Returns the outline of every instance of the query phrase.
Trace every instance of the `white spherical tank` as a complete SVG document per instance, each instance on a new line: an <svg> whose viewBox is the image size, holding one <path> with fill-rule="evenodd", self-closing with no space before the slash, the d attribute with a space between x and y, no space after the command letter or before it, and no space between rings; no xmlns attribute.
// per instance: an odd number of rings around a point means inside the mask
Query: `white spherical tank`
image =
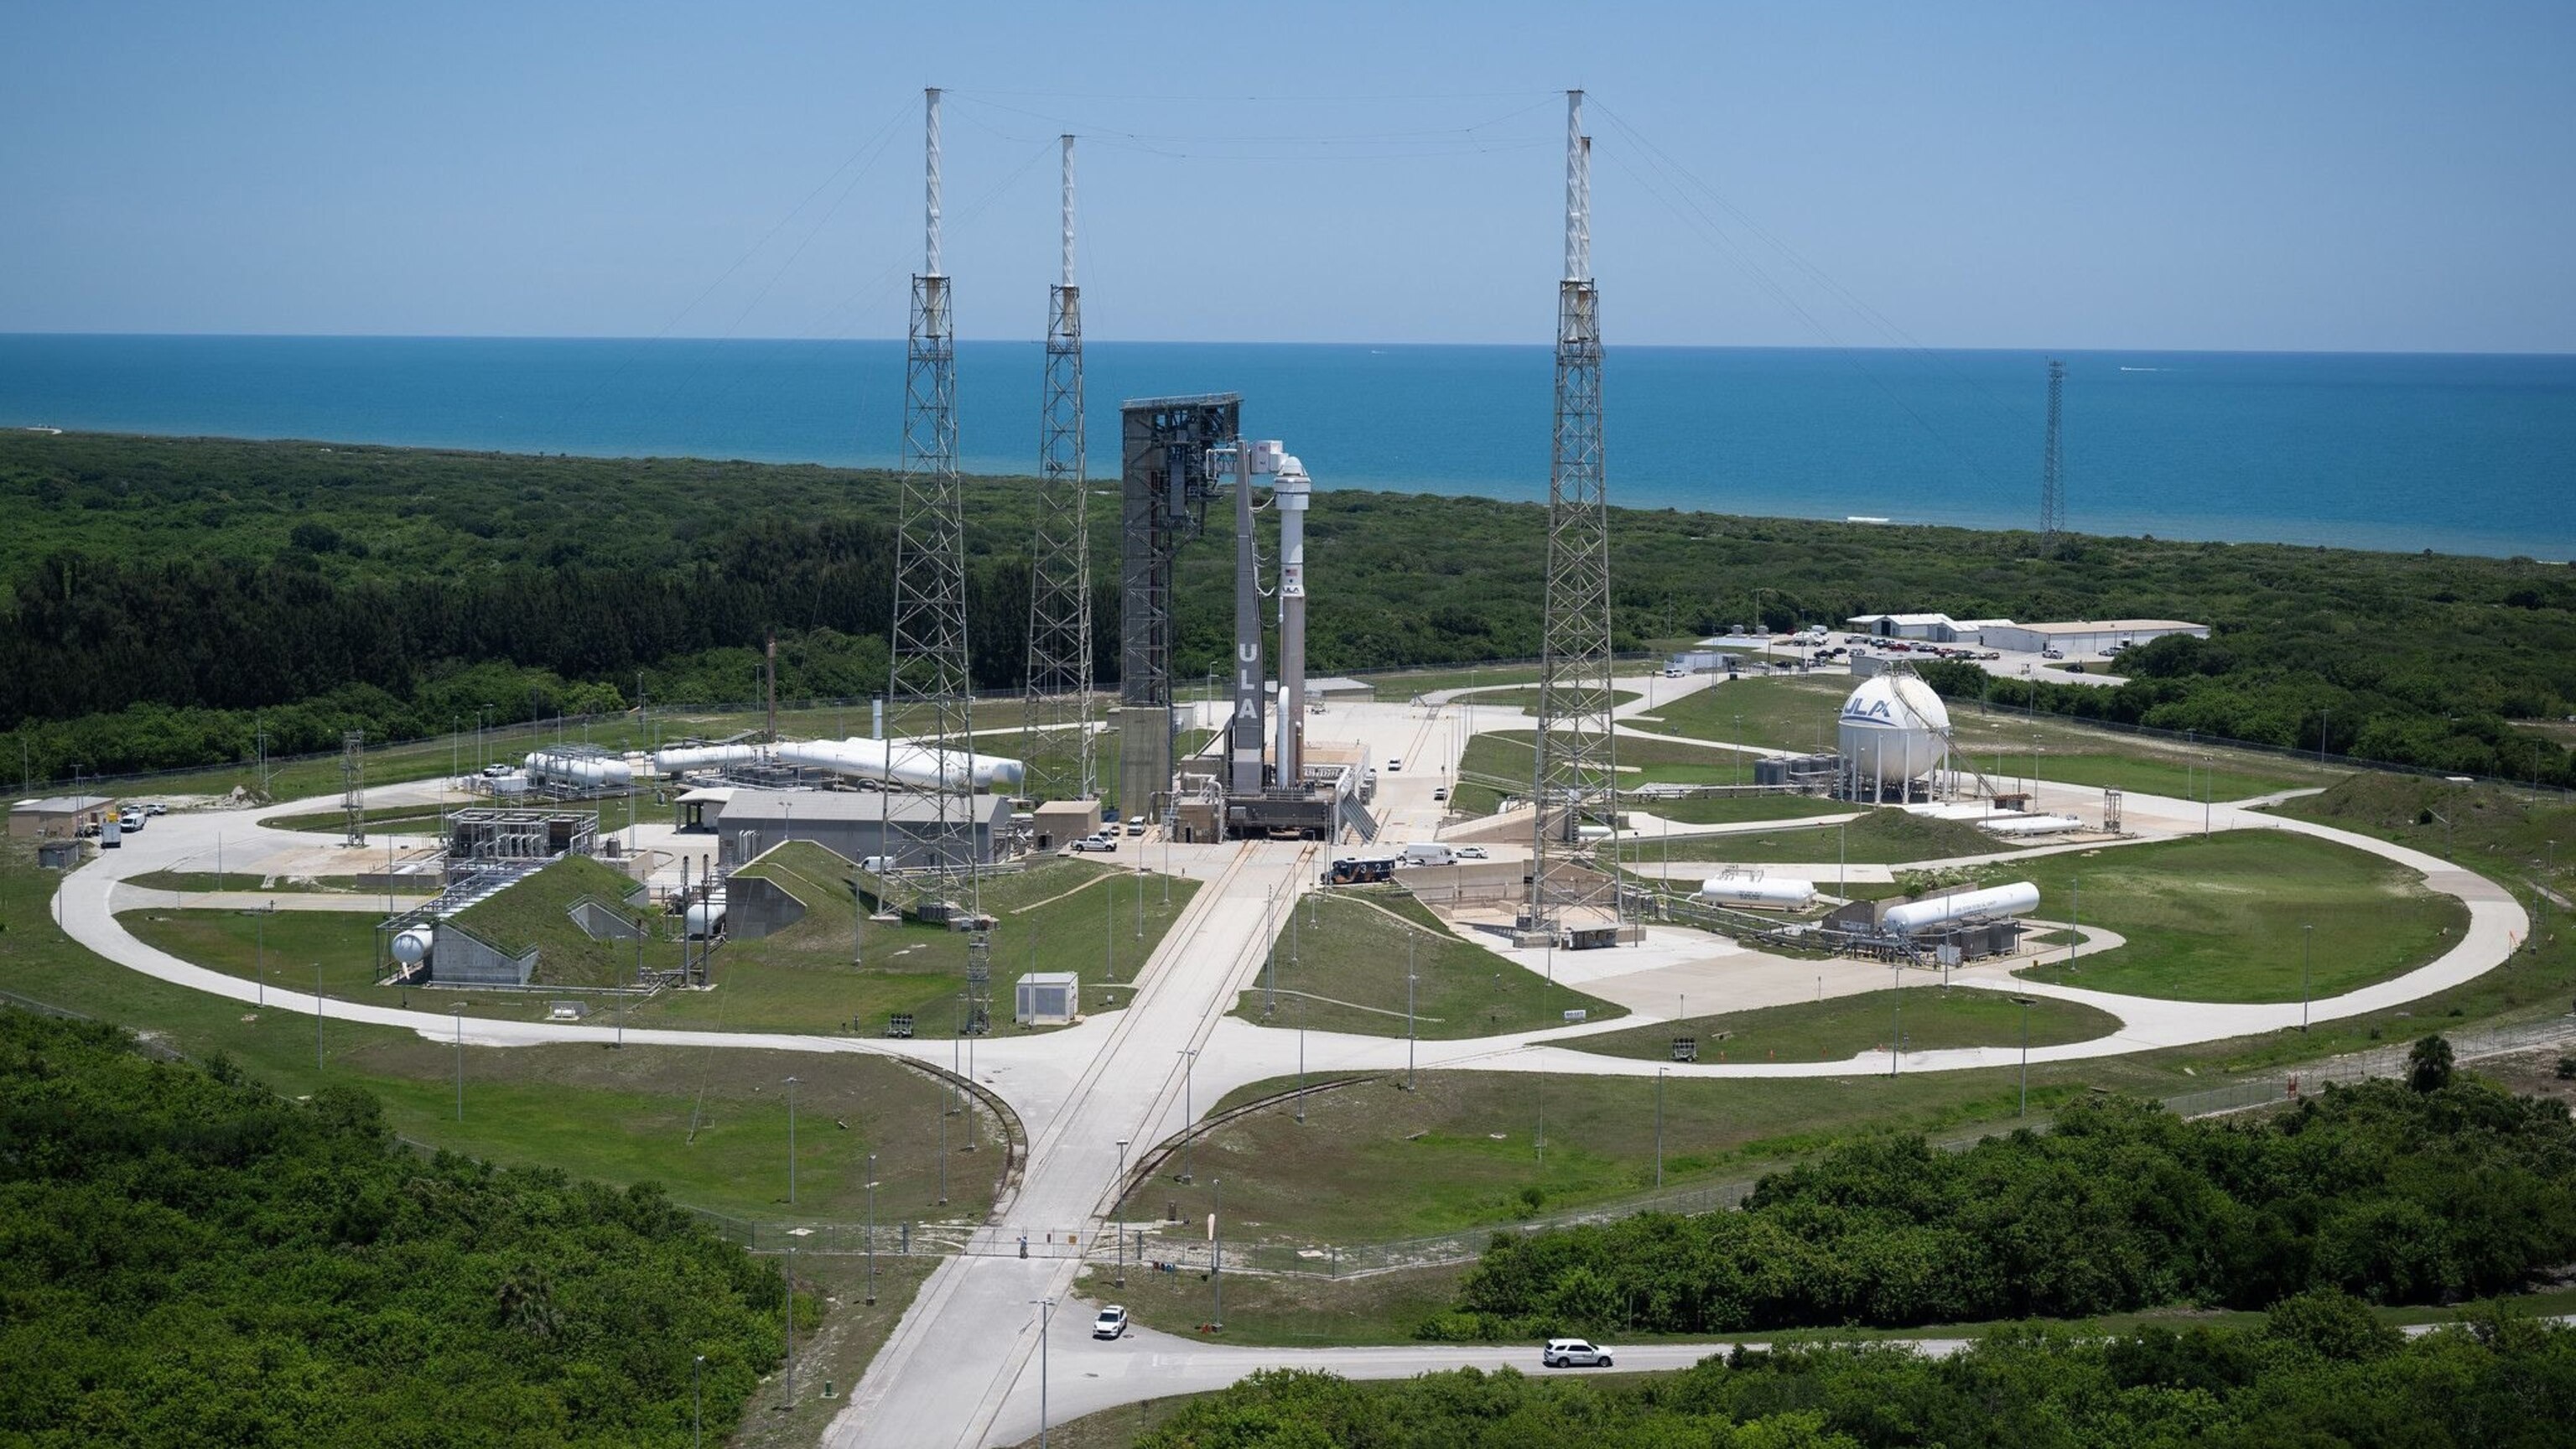
<svg viewBox="0 0 2576 1449"><path fill-rule="evenodd" d="M692 938L709 938L721 931L725 917L725 910L722 904L704 902L690 904L686 909L684 919L686 934Z"/></svg>
<svg viewBox="0 0 2576 1449"><path fill-rule="evenodd" d="M398 933L391 943L391 954L398 963L406 967L417 966L430 957L434 943L434 929L427 926L413 926Z"/></svg>
<svg viewBox="0 0 2576 1449"><path fill-rule="evenodd" d="M1865 789L1871 786L1898 787L1938 770L1945 758L1950 720L1941 698L1920 678L1910 674L1892 673L1875 676L1863 682L1846 700L1839 718L1838 743L1856 783Z"/></svg>

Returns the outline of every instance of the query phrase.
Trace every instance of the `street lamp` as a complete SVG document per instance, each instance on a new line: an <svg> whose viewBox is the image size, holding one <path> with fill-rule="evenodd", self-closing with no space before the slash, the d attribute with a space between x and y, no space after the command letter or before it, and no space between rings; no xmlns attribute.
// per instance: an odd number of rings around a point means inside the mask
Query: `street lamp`
<svg viewBox="0 0 2576 1449"><path fill-rule="evenodd" d="M783 1080L787 1089L789 1205L794 1206L797 1201L796 1140L795 1105L794 1089L800 1079L792 1075Z"/></svg>
<svg viewBox="0 0 2576 1449"><path fill-rule="evenodd" d="M2017 1115L2026 1117L2027 1111L2028 1082L2027 1077L2029 1042L2029 1008L2033 1003L2033 998L2018 996L2011 998L2022 1010L2022 1040L2020 1074L2020 1104Z"/></svg>
<svg viewBox="0 0 2576 1449"><path fill-rule="evenodd" d="M1659 1065L1656 1070L1655 1119L1656 1186L1659 1190L1664 1184L1664 1083L1668 1068Z"/></svg>
<svg viewBox="0 0 2576 1449"><path fill-rule="evenodd" d="M2302 988L2302 1033L2308 1032L2310 1021L2310 969L2312 958L2313 936L2313 924L2303 925Z"/></svg>
<svg viewBox="0 0 2576 1449"><path fill-rule="evenodd" d="M1197 1049L1183 1048L1177 1053L1185 1059L1185 1096L1184 1163L1180 1181L1186 1184L1194 1181L1193 1169L1193 1155L1196 1126L1194 1107L1194 1069Z"/></svg>
<svg viewBox="0 0 2576 1449"><path fill-rule="evenodd" d="M1213 1293L1213 1302L1210 1329L1219 1331L1223 1328L1222 1315L1222 1179L1212 1179L1213 1200L1210 1218L1211 1246L1211 1281Z"/></svg>
<svg viewBox="0 0 2576 1449"><path fill-rule="evenodd" d="M1900 964L1892 966L1893 996L1894 1001L1892 1033L1890 1046L1891 1060L1891 1077L1897 1076L1901 1068L1901 1048L1902 968Z"/></svg>
<svg viewBox="0 0 2576 1449"><path fill-rule="evenodd" d="M459 1123L463 1122L464 1094L462 1044L462 1022L466 1007L465 1002L458 1002L452 1007L455 1017L456 1119Z"/></svg>
<svg viewBox="0 0 2576 1449"><path fill-rule="evenodd" d="M1116 1223L1117 1255L1116 1286L1124 1288L1124 1235L1123 1206L1126 1189L1124 1164L1130 1139L1121 1138L1116 1143L1119 1155L1118 1173L1113 1188L1113 1211Z"/></svg>
<svg viewBox="0 0 2576 1449"><path fill-rule="evenodd" d="M1041 1308L1040 1325L1041 1373L1040 1379L1041 1399L1041 1430L1039 1438L1040 1449L1046 1449L1049 1434L1047 1389L1048 1377L1047 1341L1054 1301L1051 1296L1027 1301Z"/></svg>
<svg viewBox="0 0 2576 1449"><path fill-rule="evenodd" d="M871 1152L867 1156L868 1180L866 1184L868 1218L867 1245L868 1285L865 1301L867 1306L874 1306L877 1300L876 1237L876 1166L878 1154Z"/></svg>

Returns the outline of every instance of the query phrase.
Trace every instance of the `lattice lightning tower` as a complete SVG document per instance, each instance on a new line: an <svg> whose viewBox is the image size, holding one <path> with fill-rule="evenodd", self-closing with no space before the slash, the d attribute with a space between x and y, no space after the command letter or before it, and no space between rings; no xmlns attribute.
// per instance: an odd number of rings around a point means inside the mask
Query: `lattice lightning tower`
<svg viewBox="0 0 2576 1449"><path fill-rule="evenodd" d="M1529 928L1536 932L1616 924L1620 907L1615 879L1591 867L1582 828L1613 823L1616 803L1612 725L1610 580L1603 442L1598 290L1591 276L1589 224L1589 138L1582 134L1580 90L1568 92L1565 255L1555 356L1555 396L1542 665L1533 788L1536 817Z"/></svg>
<svg viewBox="0 0 2576 1449"><path fill-rule="evenodd" d="M956 768L943 772L937 784L915 792L932 806L896 835L904 838L894 852L905 864L933 870L941 893L970 913L978 911L971 772L966 763L972 740L962 507L956 457L954 340L949 279L941 272L939 90L925 91L925 269L913 278L898 505L898 529L889 693L889 731L941 752ZM974 934L969 964L970 1013L980 1022L989 999L985 933Z"/></svg>
<svg viewBox="0 0 2576 1449"><path fill-rule="evenodd" d="M1041 422L1040 477L1032 552L1032 587L1023 750L1032 792L1047 798L1089 798L1097 795L1095 736L1088 726L1094 673L1083 413L1083 355L1079 291L1075 279L1074 136L1061 138L1061 281L1050 289Z"/></svg>
<svg viewBox="0 0 2576 1449"><path fill-rule="evenodd" d="M2044 550L2054 550L2065 528L2065 504L2063 488L2061 438L2063 361L2050 358L2042 478L2041 515L2041 542Z"/></svg>

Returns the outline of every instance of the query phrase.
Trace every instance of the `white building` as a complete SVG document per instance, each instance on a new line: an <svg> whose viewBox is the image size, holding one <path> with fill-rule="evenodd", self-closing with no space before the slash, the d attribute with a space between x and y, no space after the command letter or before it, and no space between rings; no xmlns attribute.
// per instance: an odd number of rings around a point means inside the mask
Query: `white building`
<svg viewBox="0 0 2576 1449"><path fill-rule="evenodd" d="M2210 626L2182 621L2142 619L2119 619L2018 625L2001 624L1988 627L1982 634L1982 642L1989 648L2036 654L2055 648L2070 657L2093 656L2116 645L2140 645L2158 638L2179 634L2203 639L2210 637Z"/></svg>

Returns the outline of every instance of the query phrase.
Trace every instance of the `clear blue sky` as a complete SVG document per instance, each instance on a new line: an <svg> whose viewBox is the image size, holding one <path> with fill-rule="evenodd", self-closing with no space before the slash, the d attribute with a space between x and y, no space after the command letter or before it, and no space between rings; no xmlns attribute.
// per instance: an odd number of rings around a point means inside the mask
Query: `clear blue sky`
<svg viewBox="0 0 2576 1449"><path fill-rule="evenodd" d="M919 87L947 86L948 256L963 336L1036 336L1054 263L1054 134L1082 132L1083 275L1093 336L1140 339L1544 341L1559 267L1562 88L1593 95L1596 261L1613 343L2576 352L2576 3L2275 3L1415 4L422 4L18 0L0 120L0 331L899 337L920 242Z"/></svg>

